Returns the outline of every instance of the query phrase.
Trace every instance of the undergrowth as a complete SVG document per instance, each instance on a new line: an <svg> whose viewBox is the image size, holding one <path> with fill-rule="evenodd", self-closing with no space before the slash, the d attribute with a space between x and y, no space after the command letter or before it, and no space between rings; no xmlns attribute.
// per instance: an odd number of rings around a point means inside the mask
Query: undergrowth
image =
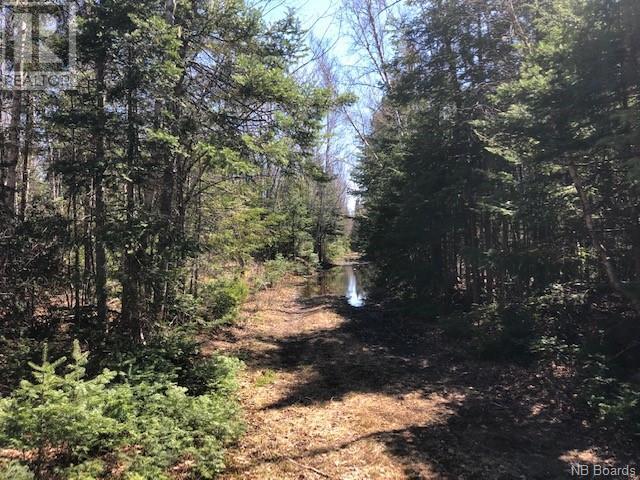
<svg viewBox="0 0 640 480"><path fill-rule="evenodd" d="M462 310L440 317L439 325L445 337L453 341L464 343L466 350L474 360L512 363L539 368L553 364L566 366L575 378L577 401L592 411L594 419L603 426L640 435L640 389L637 358L634 354L633 343L629 346L633 316L609 303L598 308L598 298L590 291L571 285L554 285L541 294L520 303L493 303Z"/></svg>
<svg viewBox="0 0 640 480"><path fill-rule="evenodd" d="M103 478L142 479L169 479L172 471L180 470L186 478L212 478L223 469L223 448L242 433L238 404L233 395L238 362L218 359L201 373L207 387L197 393L175 383L180 374L166 367L166 376L145 374L158 366L132 365L128 373L105 369L91 377L86 373L90 353L82 352L76 340L70 362L64 357L54 361L49 360L46 349L41 364L31 363L33 381L24 380L8 397L0 399L0 447L18 450L21 461L6 462L0 469L0 478L8 480L23 478L54 479L58 478L90 480Z"/></svg>

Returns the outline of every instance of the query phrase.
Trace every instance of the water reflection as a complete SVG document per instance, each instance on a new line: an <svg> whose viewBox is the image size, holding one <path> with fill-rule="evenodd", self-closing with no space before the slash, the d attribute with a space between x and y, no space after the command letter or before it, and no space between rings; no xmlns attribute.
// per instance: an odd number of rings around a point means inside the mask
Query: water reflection
<svg viewBox="0 0 640 480"><path fill-rule="evenodd" d="M347 280L346 297L350 305L357 308L364 306L366 298L366 294L363 289L361 284L358 283L358 278L352 265L343 266Z"/></svg>
<svg viewBox="0 0 640 480"><path fill-rule="evenodd" d="M310 298L315 296L332 295L337 295L344 296L350 305L357 308L364 307L367 297L367 282L368 274L366 265L358 264L360 265L344 265L320 272L315 276L310 279L306 285L303 293L306 298Z"/></svg>

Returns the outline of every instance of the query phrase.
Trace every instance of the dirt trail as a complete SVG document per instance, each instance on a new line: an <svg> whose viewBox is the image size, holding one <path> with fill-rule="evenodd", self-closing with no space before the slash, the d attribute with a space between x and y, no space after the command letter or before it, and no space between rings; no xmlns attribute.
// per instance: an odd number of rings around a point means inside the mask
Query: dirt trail
<svg viewBox="0 0 640 480"><path fill-rule="evenodd" d="M351 309L342 298L324 296L308 300L299 300L300 286L293 279L288 285L258 294L246 307L242 323L210 340L206 348L238 356L248 364L240 387L248 429L240 444L230 451L226 479L433 479L438 478L499 479L524 478L537 479L570 478L568 466L571 462L619 464L586 422L579 420L580 414L567 408L569 392L549 387L549 383L562 383L563 371L549 372L549 378L533 370L476 363L445 344L434 327L393 322L374 309Z"/></svg>

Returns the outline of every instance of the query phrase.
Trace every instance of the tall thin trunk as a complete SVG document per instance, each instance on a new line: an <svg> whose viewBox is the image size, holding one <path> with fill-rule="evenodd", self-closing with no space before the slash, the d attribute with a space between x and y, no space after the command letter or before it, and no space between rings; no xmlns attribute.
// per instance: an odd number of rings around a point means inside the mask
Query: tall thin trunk
<svg viewBox="0 0 640 480"><path fill-rule="evenodd" d="M80 249L79 236L77 195L74 191L72 199L73 226L74 248L73 286L74 290L74 307L76 320L79 320L80 316L81 298L82 281L80 269Z"/></svg>
<svg viewBox="0 0 640 480"><path fill-rule="evenodd" d="M159 235L158 246L158 254L160 262L160 273L155 282L154 289L153 315L164 317L166 312L166 307L172 286L169 276L171 261L171 244L173 237L173 226L172 217L175 192L175 179L177 172L177 164L175 156L172 152L164 151L165 158L161 184L160 203L159 207L162 224L162 229ZM176 0L165 0L165 20L167 24L172 26L175 24ZM156 110L160 113L163 109L163 101L159 100L156 104ZM177 114L171 121L178 122ZM173 106L172 110L175 115L177 108ZM176 93L180 87L176 86Z"/></svg>
<svg viewBox="0 0 640 480"><path fill-rule="evenodd" d="M84 280L82 284L83 289L82 300L82 304L86 305L90 304L94 288L95 278L95 265L92 230L93 212L93 192L89 191L81 200L83 214L82 219L82 245L84 256L82 279Z"/></svg>
<svg viewBox="0 0 640 480"><path fill-rule="evenodd" d="M124 276L122 286L122 325L135 339L142 338L139 305L139 287L140 253L139 245L128 245L124 260ZM127 130L128 143L127 150L127 157L130 170L134 170L137 159L136 99L132 84L131 84L127 94L128 123ZM135 217L135 183L131 178L126 185L126 204L127 220L130 232L133 228Z"/></svg>
<svg viewBox="0 0 640 480"><path fill-rule="evenodd" d="M26 217L26 212L28 201L30 182L30 164L31 150L33 139L33 118L34 112L33 99L27 96L26 102L27 106L26 111L27 116L26 121L24 140L22 155L22 170L21 189L19 213L19 217L20 221L24 221Z"/></svg>
<svg viewBox="0 0 640 480"><path fill-rule="evenodd" d="M106 205L104 199L104 188L103 184L105 169L105 89L105 62L101 57L96 63L96 121L94 137L95 145L95 170L94 181L95 203L95 281L97 312L98 322L107 328L107 292L106 288L107 278L107 268L105 239L106 217Z"/></svg>
<svg viewBox="0 0 640 480"><path fill-rule="evenodd" d="M196 202L195 206L196 210L195 214L196 218L195 227L195 234L196 242L199 246L202 236L202 220L203 216L202 211L202 194L198 192L195 202ZM190 293L197 298L199 289L200 263L200 257L196 256L193 267L192 278L190 289ZM197 184L199 189L202 180L198 180Z"/></svg>
<svg viewBox="0 0 640 480"><path fill-rule="evenodd" d="M154 295L154 314L164 316L164 312L171 287L169 279L169 274L171 262L171 245L173 237L174 226L172 220L175 189L176 164L174 155L167 152L167 159L162 178L160 201L160 213L163 226L159 236L158 253L161 262L160 271L160 275L157 280Z"/></svg>
<svg viewBox="0 0 640 480"><path fill-rule="evenodd" d="M633 293L624 287L620 281L603 240L593 221L593 213L590 200L586 192L574 161L570 161L568 165L568 170L578 194L581 203L583 216L584 221L592 241L593 247L595 248L611 288L617 293L628 300L639 314L640 312L640 299Z"/></svg>
<svg viewBox="0 0 640 480"><path fill-rule="evenodd" d="M4 206L9 213L15 213L16 201L17 168L19 157L20 133L20 121L22 106L22 92L20 87L14 87L12 98L9 129L8 128L7 151L6 160L5 164L6 168L6 172L4 190ZM21 75L21 67L18 67L18 71L17 75Z"/></svg>
<svg viewBox="0 0 640 480"><path fill-rule="evenodd" d="M631 238L632 254L634 266L634 278L636 281L640 281L640 220L637 208L632 208L631 211L633 216L632 220L631 233Z"/></svg>
<svg viewBox="0 0 640 480"><path fill-rule="evenodd" d="M19 123L21 97L21 93L20 89L14 86L11 97L9 112L9 123L6 138L3 131L3 154L1 167L0 200L4 213L11 215L15 212L15 196L16 168L18 159ZM4 37L10 39L13 35L14 19L10 12L5 11L5 28ZM19 38L16 46L17 54L15 58L14 70L18 71L21 66L19 49L21 45L20 38Z"/></svg>

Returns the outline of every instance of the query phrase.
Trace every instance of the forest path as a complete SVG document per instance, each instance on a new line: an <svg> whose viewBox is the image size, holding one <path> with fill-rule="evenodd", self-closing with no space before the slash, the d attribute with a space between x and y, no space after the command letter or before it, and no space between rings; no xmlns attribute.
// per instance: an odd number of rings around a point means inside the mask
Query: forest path
<svg viewBox="0 0 640 480"><path fill-rule="evenodd" d="M257 294L246 306L241 323L207 341L206 349L240 357L248 365L241 382L241 394L248 430L237 446L230 450L224 480L345 479L430 479L440 478L497 479L540 479L569 478L570 462L616 464L613 455L597 443L589 426L570 410L568 395L551 384L566 384L563 371L549 372L549 377L518 367L478 364L447 346L433 327L385 321L382 313L372 309L353 309L340 297L324 296L302 301L299 296L301 285L294 279L283 286Z"/></svg>

